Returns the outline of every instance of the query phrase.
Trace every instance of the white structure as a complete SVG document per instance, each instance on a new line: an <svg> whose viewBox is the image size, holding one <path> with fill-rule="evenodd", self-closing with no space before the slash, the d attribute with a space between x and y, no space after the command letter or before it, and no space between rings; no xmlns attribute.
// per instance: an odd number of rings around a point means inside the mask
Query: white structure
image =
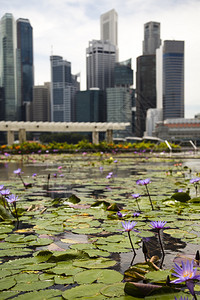
<svg viewBox="0 0 200 300"><path fill-rule="evenodd" d="M157 122L162 121L162 109L149 109L147 110L146 123L146 130L144 134L144 136L153 136L153 132L155 131L155 127Z"/></svg>
<svg viewBox="0 0 200 300"><path fill-rule="evenodd" d="M157 107L158 109L162 109L163 107L163 47L161 44L160 48L156 49L156 91L157 103Z"/></svg>
<svg viewBox="0 0 200 300"><path fill-rule="evenodd" d="M116 59L116 48L114 45L107 41L97 40L93 40L89 42L89 46L86 50L87 77L87 91L91 88L98 88L102 90L106 90L106 88L115 86L114 85L114 70Z"/></svg>
<svg viewBox="0 0 200 300"><path fill-rule="evenodd" d="M116 46L116 52L117 53L116 57L116 61L118 61L118 16L117 12L113 9L105 13L100 16L100 39L103 41L107 41Z"/></svg>
<svg viewBox="0 0 200 300"><path fill-rule="evenodd" d="M107 136L107 141L110 142L112 141L112 130L124 130L128 126L130 126L130 123L105 123L97 122L99 123L91 122L93 123L82 122L78 123L74 122L67 122L69 123L63 122L22 122L0 121L0 131L7 131L7 141L8 145L13 144L14 140L14 132L19 131L19 139L20 143L26 140L26 131L33 132L92 132L93 143L99 143L99 132L106 132Z"/></svg>
<svg viewBox="0 0 200 300"><path fill-rule="evenodd" d="M156 53L156 49L160 47L161 43L160 34L160 23L151 21L145 24L144 25L144 32L143 51L143 55L152 55Z"/></svg>

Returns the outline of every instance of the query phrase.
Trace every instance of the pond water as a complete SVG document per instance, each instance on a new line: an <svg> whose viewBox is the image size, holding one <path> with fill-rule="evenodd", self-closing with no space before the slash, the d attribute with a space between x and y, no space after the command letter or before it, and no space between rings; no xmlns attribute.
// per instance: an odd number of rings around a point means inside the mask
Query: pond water
<svg viewBox="0 0 200 300"><path fill-rule="evenodd" d="M74 155L51 155L39 156L35 155L33 159L16 157L8 161L3 160L0 164L0 183L11 189L13 193L18 194L22 201L21 207L26 211L22 216L19 224L15 223L13 233L21 235L25 234L25 238L36 234L40 238L40 242L33 237L27 249L24 249L25 255L13 256L17 258L26 257L32 255L32 251L39 251L43 250L59 252L71 250L83 250L95 262L99 257L115 261L115 265L107 268L114 270L122 274L133 264L144 262L144 256L141 245L143 240L148 250L149 258L157 255L161 261L162 256L156 230L150 230L149 221L166 220L168 228L161 233L165 251L163 269L171 269L175 258L179 256L194 258L200 241L200 228L198 220L200 209L198 202L190 204L171 200L171 196L180 188L185 191L190 190L191 198L195 197L195 188L190 184L189 179L196 176L200 171L200 159L178 159L179 166L175 166L178 160L153 157L141 158L130 156L118 155L114 157L107 155L103 158L92 155L82 156ZM132 233L134 244L137 254L132 262L133 255L126 232L123 233L121 223L128 220L137 222L137 240ZM156 209L152 212L144 186L138 186L135 181L142 178L152 178L149 187L153 203ZM138 192L141 196L139 201L141 214L138 218L133 218L132 213L139 210L131 195ZM19 177L12 172L21 167L24 182L33 184L30 189L25 189ZM111 204L116 204L118 208L125 216L121 220L116 216L116 210L108 210ZM11 232L2 242L6 246L11 241L14 245ZM75 279L70 277L73 282L66 289L74 287ZM75 202L67 199L74 195L77 197ZM13 259L12 255L5 256L5 261L9 262L9 257ZM113 173L110 179L106 178L109 173ZM60 282L57 277L54 277L55 282ZM60 289L65 290L61 283ZM44 272L46 277L49 272ZM65 277L66 282L70 279ZM34 173L38 175L33 178ZM7 223L3 222L3 227ZM44 239L48 239L47 244Z"/></svg>

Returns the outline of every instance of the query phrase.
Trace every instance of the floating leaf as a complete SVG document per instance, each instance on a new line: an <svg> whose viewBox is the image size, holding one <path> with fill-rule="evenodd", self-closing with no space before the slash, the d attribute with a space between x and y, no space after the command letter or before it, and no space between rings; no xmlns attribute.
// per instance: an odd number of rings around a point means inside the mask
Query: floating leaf
<svg viewBox="0 0 200 300"><path fill-rule="evenodd" d="M87 285L83 285L75 287L71 289L65 291L62 295L63 298L68 300L72 300L77 299L83 297L94 297L96 300L96 297L100 296L100 290L106 285L102 284L89 284Z"/></svg>
<svg viewBox="0 0 200 300"><path fill-rule="evenodd" d="M13 288L13 290L20 291L31 291L45 289L53 285L54 283L54 281L50 280L48 281L39 281L29 282L29 281L21 283L17 283Z"/></svg>
<svg viewBox="0 0 200 300"><path fill-rule="evenodd" d="M10 289L10 288L15 286L16 284L16 282L14 278L12 277L5 277L7 278L0 279L0 291L6 290Z"/></svg>
<svg viewBox="0 0 200 300"><path fill-rule="evenodd" d="M90 269L107 268L115 265L116 263L116 261L105 258L96 258L98 259L82 260L76 261L72 264L75 266L84 268L89 269Z"/></svg>
<svg viewBox="0 0 200 300"><path fill-rule="evenodd" d="M94 270L88 270L78 273L74 276L74 281L78 283L79 284L87 284L96 282L98 283L102 283L109 284L118 282L122 281L123 277L119 272L112 270L96 269Z"/></svg>

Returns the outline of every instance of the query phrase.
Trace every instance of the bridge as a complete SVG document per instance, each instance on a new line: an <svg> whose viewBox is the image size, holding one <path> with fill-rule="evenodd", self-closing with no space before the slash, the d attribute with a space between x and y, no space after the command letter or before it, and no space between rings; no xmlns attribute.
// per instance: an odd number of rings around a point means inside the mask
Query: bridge
<svg viewBox="0 0 200 300"><path fill-rule="evenodd" d="M106 123L96 122L98 123L92 122L93 123L85 122L28 122L6 121L0 121L0 131L7 132L7 144L11 146L14 142L14 133L18 131L18 138L20 143L26 141L26 132L92 132L92 142L98 145L99 141L99 132L106 132L106 138L107 142L113 142L113 130L125 130L127 126L130 126L130 123L122 123L124 122L116 123Z"/></svg>

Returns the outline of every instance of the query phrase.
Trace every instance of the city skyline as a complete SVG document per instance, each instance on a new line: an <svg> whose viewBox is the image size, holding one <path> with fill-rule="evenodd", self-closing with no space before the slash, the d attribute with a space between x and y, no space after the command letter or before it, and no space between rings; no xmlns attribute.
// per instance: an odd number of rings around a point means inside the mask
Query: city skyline
<svg viewBox="0 0 200 300"><path fill-rule="evenodd" d="M120 0L107 2L103 0L99 3L89 0L81 0L77 1L71 0L60 0L56 3L53 1L42 0L38 3L32 0L26 2L22 0L16 1L12 0L8 1L3 0L0 9L0 18L6 13L12 13L15 19L22 18L28 18L33 28L34 54L35 80L35 85L42 84L47 81L50 81L50 66L49 59L50 55L59 55L72 63L72 74L81 73L81 90L86 90L86 49L89 41L93 39L100 39L100 16L110 10L115 9L118 14L119 62L132 57L132 68L136 73L136 58L142 54L142 42L144 38L143 28L145 23L152 21L161 23L161 40L185 40L185 117L191 117L200 112L200 102L198 98L198 75L200 67L200 63L198 51L199 50L198 29L200 25L199 15L200 9L200 3L198 0L168 1L151 0L147 1L129 0L124 1Z"/></svg>

